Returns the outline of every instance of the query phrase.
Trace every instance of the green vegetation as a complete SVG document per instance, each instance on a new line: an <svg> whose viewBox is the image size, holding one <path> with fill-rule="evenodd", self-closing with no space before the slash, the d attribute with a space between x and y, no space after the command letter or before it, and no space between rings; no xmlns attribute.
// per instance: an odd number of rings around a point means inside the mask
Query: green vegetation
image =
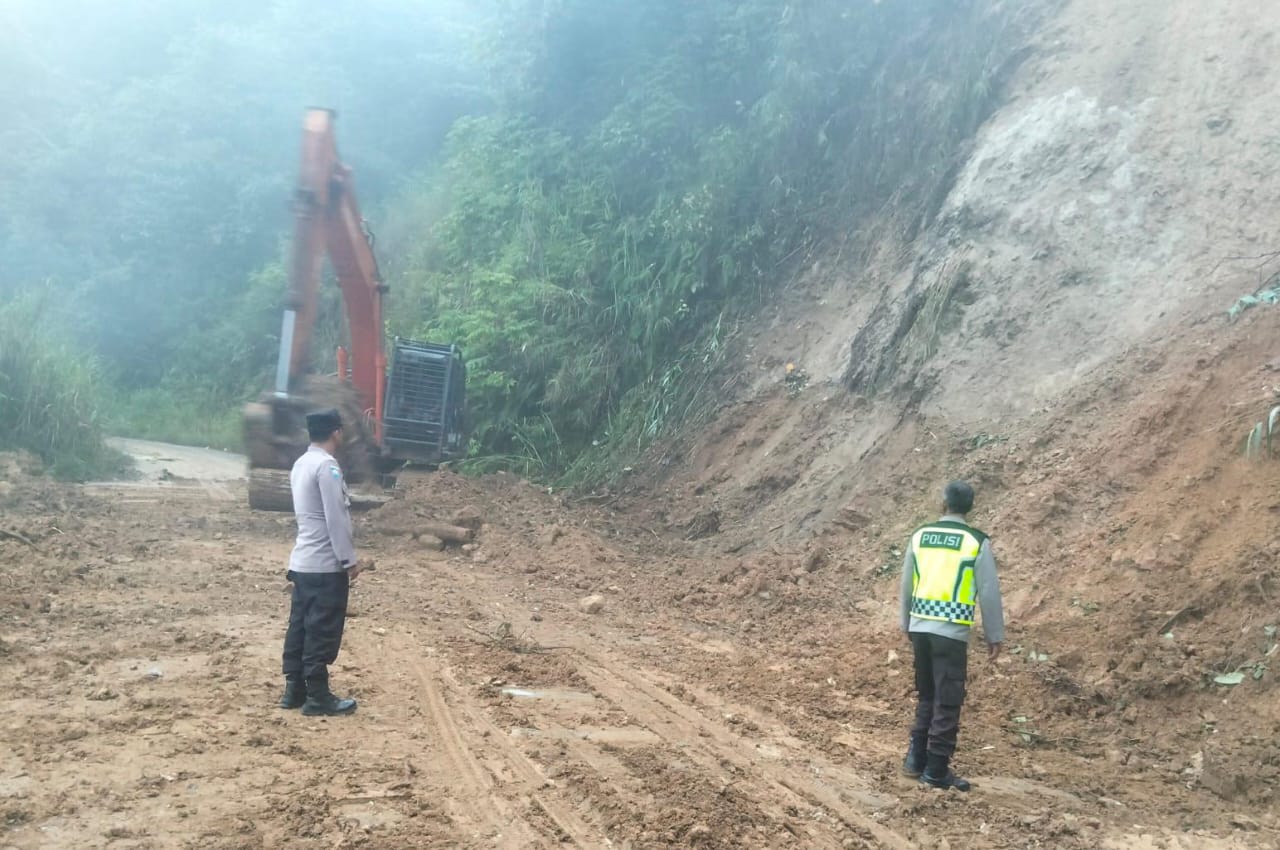
<svg viewBox="0 0 1280 850"><path fill-rule="evenodd" d="M95 362L42 329L47 300L41 293L31 293L0 306L0 450L27 450L41 457L58 477L80 479L108 474L120 469L123 458L104 444L95 412L102 376Z"/></svg>
<svg viewBox="0 0 1280 850"><path fill-rule="evenodd" d="M539 3L515 4L516 16L545 40L494 59L497 79L512 81L496 98L504 106L491 116L459 122L451 134L444 171L409 194L439 192L445 213L412 232L430 238L393 247L397 286L416 300L398 330L460 343L471 360L470 396L479 455L542 473L570 471L570 479L596 478L612 448L628 454L697 407L708 370L717 365L725 331L797 262L843 236L850 223L886 221L907 239L934 214L966 142L991 110L1003 76L1016 58L1010 20L978 3L722 2L566 0L538 18ZM412 216L412 196L405 210L393 205L388 215Z"/></svg>
<svg viewBox="0 0 1280 850"><path fill-rule="evenodd" d="M1274 440L1280 419L1280 405L1271 409L1265 421L1256 423L1249 433L1244 442L1244 454L1251 459L1262 457L1270 458L1275 456L1275 449Z"/></svg>
<svg viewBox="0 0 1280 850"><path fill-rule="evenodd" d="M854 238L910 239L935 216L970 138L990 112L1023 41L1032 5L955 0L881 2L750 0L514 0L422 7L403 0L315 5L289 0L256 4L188 0L101 24L151 48L105 59L65 32L46 39L60 50L10 56L14 71L48 85L54 96L10 104L24 118L0 134L8 149L32 152L4 181L12 190L0 197L0 291L52 273L69 297L57 320L79 330L110 367L117 386L109 423L127 433L219 446L234 445L240 403L267 382L284 285L281 240L301 106L314 101L339 107L343 153L354 165L390 285L390 332L462 345L468 361L473 464L580 482L605 478L654 438L710 409L709 376L722 364L732 332L768 290ZM318 339L338 338L339 313L331 290ZM49 31L57 14L30 11L17 29Z"/></svg>

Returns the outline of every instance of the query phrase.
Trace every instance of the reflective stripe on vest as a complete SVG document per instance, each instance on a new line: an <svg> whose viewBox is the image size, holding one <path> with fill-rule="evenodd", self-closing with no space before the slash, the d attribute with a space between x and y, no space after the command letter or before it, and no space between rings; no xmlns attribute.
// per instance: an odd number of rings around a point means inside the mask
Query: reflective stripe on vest
<svg viewBox="0 0 1280 850"><path fill-rule="evenodd" d="M911 611L913 617L970 626L974 624L976 604L974 569L985 535L960 523L942 522L919 529L912 537L911 544L915 562Z"/></svg>

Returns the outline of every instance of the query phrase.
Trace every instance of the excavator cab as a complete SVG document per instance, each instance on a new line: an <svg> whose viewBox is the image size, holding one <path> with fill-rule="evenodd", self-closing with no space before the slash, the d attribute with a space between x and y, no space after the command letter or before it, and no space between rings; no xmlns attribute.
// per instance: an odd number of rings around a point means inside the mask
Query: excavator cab
<svg viewBox="0 0 1280 850"><path fill-rule="evenodd" d="M384 455L411 461L434 463L460 458L465 452L463 418L465 367L460 350L455 346L405 340L397 337L393 342L387 381L382 428L382 451Z"/></svg>

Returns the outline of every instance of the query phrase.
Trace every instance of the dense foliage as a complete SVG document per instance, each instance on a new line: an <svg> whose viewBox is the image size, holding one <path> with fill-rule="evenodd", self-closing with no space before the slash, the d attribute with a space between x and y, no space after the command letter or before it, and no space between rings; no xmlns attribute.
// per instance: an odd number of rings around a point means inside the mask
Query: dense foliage
<svg viewBox="0 0 1280 850"><path fill-rule="evenodd" d="M444 214L393 250L402 285L418 299L400 329L460 342L472 360L471 396L481 452L534 469L563 469L589 447L623 441L631 449L690 407L728 324L817 244L873 218L895 221L906 238L934 211L964 143L990 111L999 82L1014 57L1009 19L979 3L948 0L886 3L651 0L563 0L557 3L516 3L508 12L508 32L539 33L540 39L496 54L496 78L506 81L497 113L454 127L444 172L414 192L441 192Z"/></svg>
<svg viewBox="0 0 1280 850"><path fill-rule="evenodd" d="M0 57L0 70L39 82L2 104L20 118L0 129L5 148L26 152L0 174L0 291L50 277L67 297L64 317L110 365L119 389L116 426L171 439L231 442L238 403L262 382L275 348L275 309L284 290L281 243L300 106L314 100L340 107L342 149L356 170L391 284L391 331L461 344L469 361L470 414L476 459L543 473L589 474L600 449L631 451L691 410L735 320L803 258L873 221L892 222L907 239L933 213L966 141L989 112L1019 39L1013 10L980 0L817 0L799 5L778 0L518 0L427 6L406 1L249 4L190 0L174 4L144 3L98 23L135 49L104 53L83 42L103 29L62 30L56 12L29 11L17 23L26 48ZM324 333L338 333L332 303Z"/></svg>
<svg viewBox="0 0 1280 850"><path fill-rule="evenodd" d="M56 475L71 478L82 478L111 473L119 467L121 458L104 444L95 416L100 387L100 372L93 360L87 360L64 341L49 333L42 320L48 301L46 293L29 292L0 306L0 447L29 451L41 457Z"/></svg>

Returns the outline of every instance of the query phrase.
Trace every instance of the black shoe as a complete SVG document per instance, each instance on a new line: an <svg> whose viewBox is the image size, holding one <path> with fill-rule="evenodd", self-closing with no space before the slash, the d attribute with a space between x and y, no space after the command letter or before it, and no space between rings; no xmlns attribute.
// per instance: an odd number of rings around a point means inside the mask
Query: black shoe
<svg viewBox="0 0 1280 850"><path fill-rule="evenodd" d="M352 714L356 709L358 705L354 699L337 697L329 689L327 681L309 681L307 683L307 698L302 708L302 714L309 716L331 716Z"/></svg>
<svg viewBox="0 0 1280 850"><path fill-rule="evenodd" d="M971 784L966 780L958 776L949 769L949 757L935 755L931 753L927 758L927 765L924 771L920 776L918 782L931 787L943 789L954 789L963 792L968 792L971 788Z"/></svg>
<svg viewBox="0 0 1280 850"><path fill-rule="evenodd" d="M926 764L926 746L925 741L912 737L910 741L909 748L902 766L902 773L906 776L912 778L919 778L925 770Z"/></svg>
<svg viewBox="0 0 1280 850"><path fill-rule="evenodd" d="M297 678L286 678L285 688L279 704L281 709L296 709L302 707L307 699L307 689L304 681Z"/></svg>
<svg viewBox="0 0 1280 850"><path fill-rule="evenodd" d="M972 788L970 783L949 770L939 778L930 774L926 772L921 774L918 781L923 784L934 788L947 789L953 788L962 792L967 792Z"/></svg>

